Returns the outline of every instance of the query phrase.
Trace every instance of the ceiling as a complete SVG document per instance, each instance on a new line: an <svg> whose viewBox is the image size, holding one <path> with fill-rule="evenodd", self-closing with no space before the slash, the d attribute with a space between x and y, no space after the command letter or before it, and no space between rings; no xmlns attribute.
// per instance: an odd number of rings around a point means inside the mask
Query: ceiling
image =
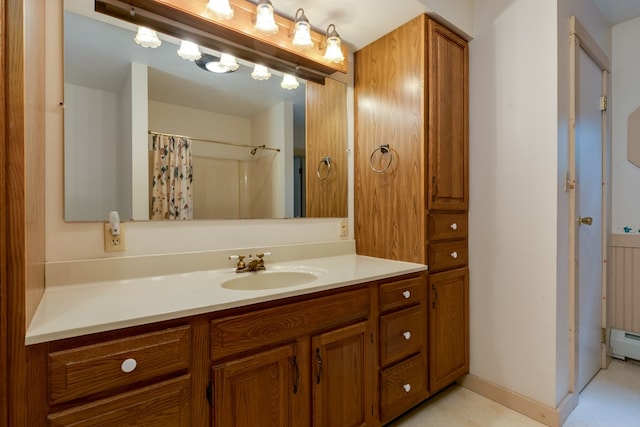
<svg viewBox="0 0 640 427"><path fill-rule="evenodd" d="M640 0L593 0L600 9L607 20L612 26L640 16Z"/></svg>

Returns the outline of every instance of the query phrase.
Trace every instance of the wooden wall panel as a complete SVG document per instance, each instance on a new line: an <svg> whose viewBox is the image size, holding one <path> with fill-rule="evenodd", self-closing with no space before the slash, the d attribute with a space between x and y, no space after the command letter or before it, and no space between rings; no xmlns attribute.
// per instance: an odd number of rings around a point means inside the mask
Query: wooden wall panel
<svg viewBox="0 0 640 427"><path fill-rule="evenodd" d="M347 134L347 88L346 84L327 78L324 86L310 82L306 86L306 169L306 217L339 217L344 218L348 217L347 196L348 189ZM324 157L330 157L331 169L327 172L324 164L318 169L321 162ZM321 177L326 179L321 180L318 176L318 170Z"/></svg>
<svg viewBox="0 0 640 427"><path fill-rule="evenodd" d="M612 312L612 327L618 329L636 333L640 333L640 236L634 235L614 235L612 242L612 271L611 292L612 300L609 305Z"/></svg>
<svg viewBox="0 0 640 427"><path fill-rule="evenodd" d="M424 200L425 188L425 80L425 15L422 15L355 53L356 118L355 169L355 227L357 254L422 263L426 262L426 208ZM382 173L376 173L370 169L371 153L383 144L388 144L394 159L388 170Z"/></svg>
<svg viewBox="0 0 640 427"><path fill-rule="evenodd" d="M24 342L26 327L36 309L39 300L44 290L44 221L45 217L44 194L44 52L45 0L8 0L3 2L1 39L2 47L2 96L3 100L1 129L3 141L1 158L2 176L2 202L0 206L1 232L1 252L0 301L2 313L1 342L2 364L2 411L0 421L12 426L26 426L27 402L26 348Z"/></svg>

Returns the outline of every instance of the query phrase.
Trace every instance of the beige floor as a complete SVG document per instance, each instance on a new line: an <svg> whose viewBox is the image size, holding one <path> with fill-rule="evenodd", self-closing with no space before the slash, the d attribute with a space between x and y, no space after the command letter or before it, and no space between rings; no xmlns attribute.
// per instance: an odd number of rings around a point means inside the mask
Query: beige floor
<svg viewBox="0 0 640 427"><path fill-rule="evenodd" d="M581 394L579 406L573 411L563 427L640 427L640 363L632 361L624 362L614 359L607 370L601 370ZM449 388L389 425L399 427L542 427L543 425L523 415L502 406L473 392L456 385Z"/></svg>

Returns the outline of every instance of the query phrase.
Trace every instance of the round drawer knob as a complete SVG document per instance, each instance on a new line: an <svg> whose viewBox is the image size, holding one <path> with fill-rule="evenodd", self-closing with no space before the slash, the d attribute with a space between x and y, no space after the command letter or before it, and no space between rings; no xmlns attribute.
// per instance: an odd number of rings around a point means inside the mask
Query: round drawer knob
<svg viewBox="0 0 640 427"><path fill-rule="evenodd" d="M135 370L137 366L137 362L136 360L132 358L128 358L123 362L121 366L121 370L126 373L129 373Z"/></svg>
<svg viewBox="0 0 640 427"><path fill-rule="evenodd" d="M411 390L411 385L409 384L405 384L404 383L403 388L406 393L409 393Z"/></svg>
<svg viewBox="0 0 640 427"><path fill-rule="evenodd" d="M452 223L450 226L451 229L453 230L457 230L458 226L457 223Z"/></svg>
<svg viewBox="0 0 640 427"><path fill-rule="evenodd" d="M406 291L403 291L402 295L403 295L405 299L409 299L411 296L411 292L408 290L404 290Z"/></svg>
<svg viewBox="0 0 640 427"><path fill-rule="evenodd" d="M409 340L411 337L411 332L409 331L405 331L403 334L403 335L405 339L405 340Z"/></svg>
<svg viewBox="0 0 640 427"><path fill-rule="evenodd" d="M450 254L450 255L453 259L457 259L458 257L458 253L455 251Z"/></svg>

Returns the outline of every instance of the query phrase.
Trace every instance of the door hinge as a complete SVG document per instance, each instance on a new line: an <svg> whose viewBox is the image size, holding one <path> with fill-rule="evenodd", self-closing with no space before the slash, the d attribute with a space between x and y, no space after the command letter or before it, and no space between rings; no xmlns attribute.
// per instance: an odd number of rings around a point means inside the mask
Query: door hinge
<svg viewBox="0 0 640 427"><path fill-rule="evenodd" d="M601 342L602 344L606 344L607 342L607 332L606 328L601 328Z"/></svg>
<svg viewBox="0 0 640 427"><path fill-rule="evenodd" d="M607 98L606 96L602 96L600 100L600 110L602 111L606 111L607 109Z"/></svg>

